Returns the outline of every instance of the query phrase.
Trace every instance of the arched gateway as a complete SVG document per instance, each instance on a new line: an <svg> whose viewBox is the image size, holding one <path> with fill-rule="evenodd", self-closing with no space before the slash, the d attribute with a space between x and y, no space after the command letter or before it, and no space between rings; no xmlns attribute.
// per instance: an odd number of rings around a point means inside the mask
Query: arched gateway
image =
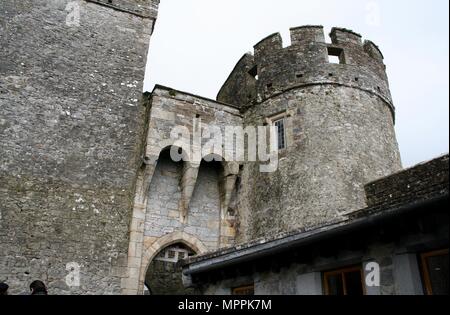
<svg viewBox="0 0 450 315"><path fill-rule="evenodd" d="M191 294L196 293L191 290L184 288L182 281L181 270L176 263L193 255L201 255L208 251L201 241L195 237L183 232L175 232L160 239L151 245L144 249L142 260L142 269L140 282L141 282L139 293L144 292L144 284L148 289L150 294L163 295L178 295Z"/></svg>

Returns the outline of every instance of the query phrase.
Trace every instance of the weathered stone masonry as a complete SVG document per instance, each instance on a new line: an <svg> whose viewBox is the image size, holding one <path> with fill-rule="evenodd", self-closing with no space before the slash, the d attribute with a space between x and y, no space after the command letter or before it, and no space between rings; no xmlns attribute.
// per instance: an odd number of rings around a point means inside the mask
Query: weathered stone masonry
<svg viewBox="0 0 450 315"><path fill-rule="evenodd" d="M146 143L145 158L146 162L140 173L136 191L135 203L131 228L131 235L128 264L128 279L124 279L122 285L124 294L134 294L143 292L148 266L160 251L174 243L182 243L198 254L235 244L235 216L228 211L230 207L236 208L236 193L235 186L240 166L236 162L207 163L196 161L190 155L183 161L176 163L171 159L169 150L173 147L180 149L185 155L191 152L192 139L184 139L178 144L171 136L171 132L177 127L186 127L191 135L200 129L200 125L217 126L224 134L226 126L242 126L242 117L238 109L233 106L157 85L146 104L149 109L148 132ZM201 158L207 157L210 153L205 153Z"/></svg>
<svg viewBox="0 0 450 315"><path fill-rule="evenodd" d="M1 0L0 11L0 281L7 281L13 293L25 292L31 280L44 279L52 294L141 294L146 280L160 287L163 279L148 278L162 267L155 264L170 248L184 248L190 253L203 254L269 235L337 223L358 217L361 210L376 212L381 205L402 203L405 196L415 192L426 199L440 188L437 184L428 191L426 182L419 181L429 170L434 177L433 165L412 170L403 183L401 173L393 184L385 177L401 170L400 156L394 130L395 114L382 54L376 45L350 30L333 28L330 43L326 43L322 26L308 26L291 29L292 45L284 48L279 34L271 35L256 45L254 53L243 56L220 91L216 101L161 86L141 97L149 42L156 19L159 0ZM279 118L285 119L287 147L281 151L278 170L273 173L260 173L259 163L238 163L233 161L207 162L212 152L204 152L199 160L172 161L169 154L172 148L185 155L190 153L191 139L174 142L170 133L177 127L185 127L192 135L204 125L219 127L223 134L226 126L260 126L274 123ZM272 285L270 275L261 275L259 292L302 293L314 292L315 287L295 287L290 269ZM65 280L70 271L65 268L71 262L81 267L81 287L68 287ZM392 274L389 248L373 246L377 256L386 256L383 273ZM74 7L79 8L80 25L66 22ZM448 177L440 171L439 184L448 194ZM339 56L339 64L329 63L329 56ZM387 285L384 293L401 292ZM178 279L172 279L177 291L182 291ZM313 274L304 274L309 282L317 280ZM218 288L208 288L212 294Z"/></svg>
<svg viewBox="0 0 450 315"><path fill-rule="evenodd" d="M39 0L2 0L0 4L0 205L0 281L7 281L13 294L27 291L31 280L42 279L47 283L52 294L121 294L121 278L126 276L130 218L135 190L136 173L141 163L141 146L145 123L145 108L141 103L144 74L148 47L156 17L159 0L98 1ZM81 286L69 288L66 284L66 263L77 262L81 268ZM66 20L69 13L66 9L69 2L80 7L80 26L68 25Z"/></svg>
<svg viewBox="0 0 450 315"><path fill-rule="evenodd" d="M394 129L395 110L392 102L382 54L371 41L363 42L358 34L344 29L333 29L331 34L332 44L326 44L322 27L307 26L291 29L292 46L283 49L280 34L271 35L256 45L254 55L246 54L238 63L219 93L217 102L164 87L157 87L150 96L148 133L146 145L146 164L140 173L135 201L128 266L130 278L123 282L124 293L131 294L142 292L148 265L159 251L177 241L193 248L187 238L211 250L260 237L341 220L347 215L366 206L364 187L366 183L391 174L402 169ZM225 161L218 176L211 168L208 174L201 170L200 160L174 164L163 150L175 145L169 134L177 126L187 127L192 135L198 127L196 117L207 125L228 126L260 126L273 123L274 117L285 117L287 148L280 152L280 162L277 172L265 174L260 172L258 163L245 163L241 169L238 164ZM189 152L191 140L187 139L177 147ZM329 55L339 55L341 64L329 63ZM231 208L234 216L227 219Z"/></svg>
<svg viewBox="0 0 450 315"><path fill-rule="evenodd" d="M271 122L272 117L284 117L286 121L287 148L281 151L279 167L275 173L262 174L256 163L247 163L241 175L244 188L240 195L240 229L238 233L238 241L247 241L264 236L336 220L348 213L366 206L364 184L401 170L401 161L394 128L395 112L391 97L382 54L371 41L363 42L360 35L346 29L334 28L331 33L331 43L326 43L322 26L306 26L291 29L292 46L283 48L280 34L271 35L255 45L254 55L246 54L238 63L218 95L218 100L238 105L243 113L245 126L253 126ZM333 55L339 55L340 64L330 63L328 58Z"/></svg>
<svg viewBox="0 0 450 315"><path fill-rule="evenodd" d="M268 237L230 248L187 259L184 266L185 276L191 279L185 283L195 286L205 294L213 294L230 295L233 288L253 284L256 295L321 295L326 293L324 285L324 272L338 268L360 265L364 271L367 264L375 262L379 265L380 277L380 286L371 286L364 284L366 295L424 295L426 286L421 264L420 255L425 252L448 248L449 228L448 217L449 171L449 154L365 185L368 203L367 207L334 224L317 226Z"/></svg>

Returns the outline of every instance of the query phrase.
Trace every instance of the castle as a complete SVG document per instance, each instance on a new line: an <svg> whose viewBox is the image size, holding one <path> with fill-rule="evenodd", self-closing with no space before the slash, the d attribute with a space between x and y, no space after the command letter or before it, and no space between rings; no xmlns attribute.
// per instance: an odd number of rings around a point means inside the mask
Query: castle
<svg viewBox="0 0 450 315"><path fill-rule="evenodd" d="M283 254L287 247L294 250L305 236L319 232L333 233L390 207L420 201L433 202L439 217L443 200L448 199L448 155L415 170L403 170L394 129L395 113L382 53L374 43L347 29L333 28L328 42L321 25L291 28L291 45L284 48L280 34L273 34L255 45L253 54L245 54L237 64L214 100L158 85L151 93L142 93L147 52L157 15L159 0L25 0L3 0L0 63L0 138L2 150L0 157L0 250L0 281L7 281L14 293L23 291L30 280L43 279L54 293L65 294L173 294L263 293L322 294L322 271L344 265L358 265L363 257L366 264L379 256L367 252L383 251L383 266L392 276L393 261L412 270L411 246L400 242L388 253L392 240L369 239L356 247L343 240L341 251L356 251L361 258L332 259L319 268L310 261L327 255L328 245L323 245L323 253L312 252L302 266ZM244 129L249 143L253 126L276 127L277 164L275 169L261 173L261 162L227 158L226 149L203 153L195 159L189 153L193 145L190 135L210 125L225 134L229 126ZM404 235L413 234L416 244L426 238L420 253L448 247L448 216L417 236L416 230L405 230ZM423 293L413 278L398 284L393 280L373 294ZM258 271L256 254L242 251L271 252L263 246L271 246L274 257ZM67 14L74 5L80 13L78 25L67 23ZM190 134L175 141L172 135L180 126ZM409 249L396 261L398 247ZM284 281L278 274L287 267ZM174 151L184 158L173 160Z"/></svg>

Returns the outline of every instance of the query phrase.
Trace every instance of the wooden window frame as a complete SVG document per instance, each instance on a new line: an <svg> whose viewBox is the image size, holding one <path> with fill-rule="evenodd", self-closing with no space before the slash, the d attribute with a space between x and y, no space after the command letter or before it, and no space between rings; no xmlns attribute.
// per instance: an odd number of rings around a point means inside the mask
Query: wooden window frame
<svg viewBox="0 0 450 315"><path fill-rule="evenodd" d="M345 274L359 271L361 275L361 284L363 291L363 295L367 295L364 279L365 277L364 272L362 266L354 266L352 267L348 267L330 271L326 272L323 273L323 280L325 295L330 296L329 278L332 276L341 275L342 279L343 290L344 296L348 296L347 291Z"/></svg>
<svg viewBox="0 0 450 315"><path fill-rule="evenodd" d="M423 253L420 255L421 265L421 270L424 284L425 294L430 296L433 295L433 290L430 276L429 271L428 259L434 257L442 256L450 254L449 253L449 249L442 249L444 250L439 250Z"/></svg>
<svg viewBox="0 0 450 315"><path fill-rule="evenodd" d="M253 284L250 285L242 286L234 288L232 288L232 295L235 296L240 296L244 295L239 293L239 292L243 292L251 290L252 290L254 294L255 290L255 285Z"/></svg>

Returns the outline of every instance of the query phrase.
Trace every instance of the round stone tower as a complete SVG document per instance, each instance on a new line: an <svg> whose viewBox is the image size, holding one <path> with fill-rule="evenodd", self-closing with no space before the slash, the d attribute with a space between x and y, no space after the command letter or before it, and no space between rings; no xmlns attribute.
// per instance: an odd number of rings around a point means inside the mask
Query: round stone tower
<svg viewBox="0 0 450 315"><path fill-rule="evenodd" d="M246 163L241 174L238 206L240 226L239 236L242 241L332 222L366 206L364 184L401 170L402 166L394 129L395 113L382 54L376 45L370 41L363 41L360 35L346 29L334 28L331 33L331 43L327 43L322 26L305 26L291 29L291 46L283 48L281 34L274 34L259 42L254 48L254 55L246 54L238 63L219 93L217 100L240 106L246 126L259 126L269 124L281 125L284 131L279 158L278 170L273 173L260 173L259 163Z"/></svg>

